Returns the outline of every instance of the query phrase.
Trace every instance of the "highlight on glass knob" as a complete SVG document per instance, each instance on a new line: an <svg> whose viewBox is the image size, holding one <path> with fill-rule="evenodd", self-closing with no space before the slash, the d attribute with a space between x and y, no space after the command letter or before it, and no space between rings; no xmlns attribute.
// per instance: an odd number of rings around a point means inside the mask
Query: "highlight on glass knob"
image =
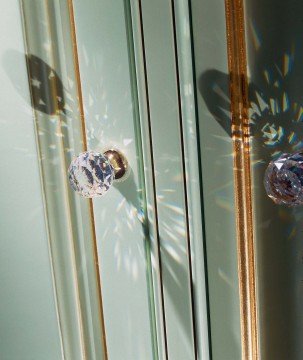
<svg viewBox="0 0 303 360"><path fill-rule="evenodd" d="M303 152L299 152L292 154L283 154L275 160L271 161L266 170L264 179L264 183L267 194L276 204L283 204L291 206L303 205Z"/></svg>
<svg viewBox="0 0 303 360"><path fill-rule="evenodd" d="M119 151L115 149L110 149L102 153L93 151L89 151L81 153L74 159L72 161L68 170L68 176L70 184L73 190L83 197L90 198L102 196L107 192L115 181L120 182L125 180L129 173L129 165L124 155Z"/></svg>

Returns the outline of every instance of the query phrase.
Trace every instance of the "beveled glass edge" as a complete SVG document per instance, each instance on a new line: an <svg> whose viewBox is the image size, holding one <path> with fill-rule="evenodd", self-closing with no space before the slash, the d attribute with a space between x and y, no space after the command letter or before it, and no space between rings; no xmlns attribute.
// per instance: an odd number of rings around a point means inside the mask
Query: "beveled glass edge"
<svg viewBox="0 0 303 360"><path fill-rule="evenodd" d="M186 187L188 219L189 237L191 256L191 267L193 286L193 295L194 320L197 358L205 360L210 359L210 339L208 319L208 297L206 283L206 274L203 226L202 203L201 205L202 198L201 189L202 183L198 153L198 134L196 126L197 119L193 63L193 51L192 47L193 41L192 37L191 10L189 0L173 0L174 4L177 55L178 61L179 86L182 118L181 122L183 134L183 149L185 177L184 179Z"/></svg>
<svg viewBox="0 0 303 360"><path fill-rule="evenodd" d="M141 2L137 0L124 0L129 1L132 26L133 46L133 53L136 70L136 84L133 84L136 88L138 100L138 120L136 124L139 144L143 161L142 167L144 187L144 194L146 205L147 224L149 235L147 246L150 258L149 263L152 279L150 285L154 288L150 290L151 300L151 304L154 308L155 327L154 340L156 348L154 351L155 359L168 359L167 351L166 328L164 311L163 284L160 257L158 225L157 203L155 191L155 177L152 152L152 142L150 130L150 119L148 99L145 56L145 49L142 19L142 15Z"/></svg>

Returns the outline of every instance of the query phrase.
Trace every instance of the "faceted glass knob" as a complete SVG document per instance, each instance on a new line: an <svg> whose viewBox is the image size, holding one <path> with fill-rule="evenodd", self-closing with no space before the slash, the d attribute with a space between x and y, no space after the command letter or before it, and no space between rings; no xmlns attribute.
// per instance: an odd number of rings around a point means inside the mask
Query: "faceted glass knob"
<svg viewBox="0 0 303 360"><path fill-rule="evenodd" d="M68 176L70 184L73 190L83 197L90 198L102 196L110 189L114 181L123 181L127 177L129 170L127 161L123 154L117 150L111 149L102 154L94 151L89 151L81 153L74 159L72 161L68 170Z"/></svg>
<svg viewBox="0 0 303 360"><path fill-rule="evenodd" d="M264 183L267 194L276 204L283 204L291 206L303 205L303 152L299 152L294 154L284 154L269 164L265 173Z"/></svg>

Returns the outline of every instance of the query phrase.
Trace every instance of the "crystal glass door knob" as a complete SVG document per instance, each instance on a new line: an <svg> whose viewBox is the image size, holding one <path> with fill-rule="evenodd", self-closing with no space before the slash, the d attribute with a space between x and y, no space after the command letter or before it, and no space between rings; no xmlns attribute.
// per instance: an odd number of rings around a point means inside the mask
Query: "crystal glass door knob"
<svg viewBox="0 0 303 360"><path fill-rule="evenodd" d="M83 197L90 198L102 196L110 189L114 181L123 181L127 176L129 171L128 162L122 153L114 149L110 149L103 153L93 151L89 151L81 153L74 159L72 161L68 170L68 176L70 184L73 190Z"/></svg>
<svg viewBox="0 0 303 360"><path fill-rule="evenodd" d="M292 154L283 154L277 159L270 162L265 173L264 183L267 194L276 204L283 204L291 206L303 205L303 152L300 152Z"/></svg>

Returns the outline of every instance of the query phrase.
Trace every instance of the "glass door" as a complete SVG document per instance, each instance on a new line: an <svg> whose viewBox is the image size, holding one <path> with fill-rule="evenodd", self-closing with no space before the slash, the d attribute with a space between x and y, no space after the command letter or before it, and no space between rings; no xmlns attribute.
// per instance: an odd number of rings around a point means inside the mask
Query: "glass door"
<svg viewBox="0 0 303 360"><path fill-rule="evenodd" d="M12 211L8 212L2 225L2 246L1 279L3 291L1 312L3 317L1 357L5 359L36 359L40 358L59 359L146 359L165 358L162 301L157 238L154 234L154 215L147 205L147 198L153 190L146 190L149 174L144 174L143 158L148 167L149 155L148 136L142 144L141 132L145 131L140 122L130 3L126 2L40 1L11 2L3 13L4 25L3 33L13 34L2 45L2 75L8 90L3 89L3 151L11 154L5 163L5 171L10 188L4 194L3 213L8 206ZM93 200L82 198L68 184L68 168L73 158L85 151L103 152L117 147L126 157L130 167L129 176L125 182L115 183L107 196ZM9 328L17 329L13 338ZM18 339L18 346L13 346L16 335ZM16 160L19 166L14 171ZM34 301L33 294L39 297Z"/></svg>
<svg viewBox="0 0 303 360"><path fill-rule="evenodd" d="M2 148L5 155L3 185L6 189L1 210L5 215L1 228L1 296L1 358L8 359L157 359L209 359L209 347L207 303L204 267L204 249L200 194L201 190L197 141L193 69L191 60L190 9L186 1L141 1L15 0L8 5L3 0L3 34L9 34L1 44L2 102ZM108 151L121 153L128 166L127 175L123 182L117 181L121 166L108 156ZM106 189L106 195L87 199L81 195L102 194ZM95 164L102 160L103 168Z"/></svg>

